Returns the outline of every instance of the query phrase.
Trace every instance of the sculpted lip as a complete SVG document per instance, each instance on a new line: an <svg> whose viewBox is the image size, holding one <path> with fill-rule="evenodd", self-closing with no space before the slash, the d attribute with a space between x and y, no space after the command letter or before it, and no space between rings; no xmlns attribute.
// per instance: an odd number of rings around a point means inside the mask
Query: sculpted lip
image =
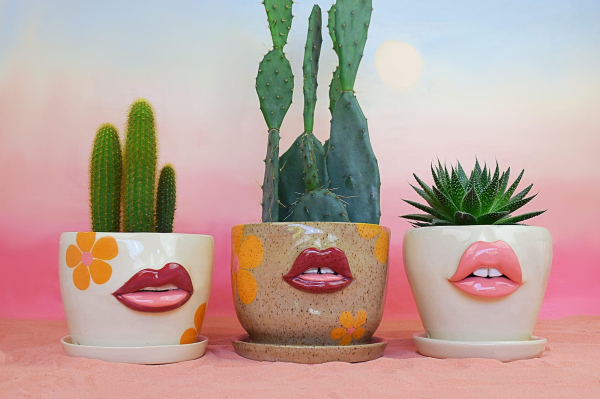
<svg viewBox="0 0 600 399"><path fill-rule="evenodd" d="M152 313L169 311L178 308L187 302L193 293L193 287L191 279L186 269L177 263L168 263L161 270L145 269L140 271L130 278L123 286L113 293L113 296L124 305L133 310Z"/></svg>
<svg viewBox="0 0 600 399"><path fill-rule="evenodd" d="M462 256L455 274L449 279L456 287L469 294L482 297L493 298L508 296L518 289L522 284L522 271L517 257L513 249L504 241L486 242L478 241L469 246Z"/></svg>
<svg viewBox="0 0 600 399"><path fill-rule="evenodd" d="M324 250L320 250L315 248L307 248L299 254L291 269L283 278L288 284L297 289L308 292L315 293L329 293L341 290L350 284L353 279L349 266L347 258L343 251L338 248L328 248Z"/></svg>

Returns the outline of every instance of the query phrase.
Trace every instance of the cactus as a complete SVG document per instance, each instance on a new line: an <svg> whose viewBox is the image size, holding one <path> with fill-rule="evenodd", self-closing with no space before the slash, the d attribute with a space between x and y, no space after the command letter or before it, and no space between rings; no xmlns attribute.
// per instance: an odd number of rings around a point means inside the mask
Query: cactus
<svg viewBox="0 0 600 399"><path fill-rule="evenodd" d="M92 226L92 231L99 232L109 232L120 231L120 211L122 167L121 148L117 129L112 125L107 123L99 127L95 136L90 163L90 199Z"/></svg>
<svg viewBox="0 0 600 399"><path fill-rule="evenodd" d="M266 10L273 43L273 50L266 54L260 64L256 80L256 90L259 97L260 107L269 129L268 138L268 146L265 161L265 173L262 188L263 193L262 204L262 222L275 222L279 220L279 142L280 138L279 131L284 118L291 104L294 85L294 77L289 62L283 52L283 48L286 43L292 20L292 0L265 0L263 3Z"/></svg>
<svg viewBox="0 0 600 399"><path fill-rule="evenodd" d="M256 86L263 115L270 130L263 187L263 222L283 221L290 217L294 221L317 221L379 223L379 173L377 163L370 144L367 123L354 94L353 87L366 39L371 12L371 0L339 0L330 8L328 27L340 64L334 73L329 92L329 107L332 114L331 135L323 146L313 134L317 83L318 65L322 40L322 16L320 7L316 4L311 11L303 65L304 131L278 161L276 157L279 149L279 129L291 102L293 79L290 66L282 51L288 34L282 35L281 25L271 23L271 13L283 4L290 6L286 10L291 16L291 3L271 1L265 3L269 19L274 48L261 62Z"/></svg>
<svg viewBox="0 0 600 399"><path fill-rule="evenodd" d="M155 225L155 201L157 154L157 147L153 111L151 106L146 100L138 99L132 105L128 116L124 158L124 212L123 229L127 232L153 232Z"/></svg>
<svg viewBox="0 0 600 399"><path fill-rule="evenodd" d="M120 231L120 213L123 208L123 232L172 232L173 221L175 209L175 172L171 164L165 165L161 171L157 193L156 184L157 144L152 107L145 99L138 99L131 106L128 118L126 131L125 150L122 157L117 129L113 125L105 124L99 128L95 138L90 164L90 194L92 225L92 231L115 232Z"/></svg>
<svg viewBox="0 0 600 399"><path fill-rule="evenodd" d="M176 206L176 177L174 168L170 163L163 166L160 172L157 191L156 202L156 226L155 231L163 233L173 233L173 223Z"/></svg>

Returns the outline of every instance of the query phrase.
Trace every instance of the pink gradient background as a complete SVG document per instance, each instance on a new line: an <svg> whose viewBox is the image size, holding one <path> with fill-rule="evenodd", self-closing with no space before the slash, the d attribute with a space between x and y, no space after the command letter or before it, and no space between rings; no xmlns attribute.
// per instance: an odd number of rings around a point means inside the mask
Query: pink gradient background
<svg viewBox="0 0 600 399"><path fill-rule="evenodd" d="M256 182L261 180L267 132L252 85L258 63L270 42L261 7L253 2L228 10L227 18L240 22L225 30L219 13L198 22L188 15L200 12L150 5L141 23L124 9L122 18L103 19L81 5L62 15L40 1L33 8L11 4L0 8L0 22L11 19L10 35L0 43L0 317L60 319L64 317L58 285L57 255L59 235L65 231L89 231L87 175L88 158L95 129L103 122L113 122L122 134L128 106L136 97L145 97L155 106L160 144L160 163L173 162L178 174L178 203L175 228L178 232L214 235L216 256L209 315L234 314L229 275L230 226L260 221L260 191ZM414 211L399 198L417 199L408 184L413 171L430 183L429 163L438 157L452 163L458 158L470 168L476 157L515 171L525 168L523 187L533 182L540 195L523 210L550 209L531 223L548 228L554 238L554 262L541 317L552 318L576 314L600 314L600 205L600 168L597 161L600 144L600 82L598 44L587 39L589 31L572 36L589 26L586 9L568 9L562 17L539 19L539 27L547 36L531 27L519 8L481 27L475 15L458 18L437 1L437 13L417 7L401 14L396 1L379 1L356 87L382 173L382 224L392 229L389 285L385 316L389 318L418 318L402 264L401 242L408 224L396 216ZM389 39L406 41L418 50L425 64L420 83L400 93L381 83L372 63L377 46ZM321 67L316 136L323 140L328 136L327 85L335 60L326 37ZM287 49L299 89L306 20L296 17ZM282 149L286 149L302 129L301 90L296 90L296 97L282 128ZM480 38L494 38L493 53L503 57L490 56ZM295 15L307 16L312 2L296 6ZM472 22L473 32L462 32L461 27ZM215 8L208 1L190 7ZM564 30L571 32L560 40L554 38ZM384 23L396 17L397 26ZM68 25L79 17L82 25ZM331 2L319 2L326 9Z"/></svg>

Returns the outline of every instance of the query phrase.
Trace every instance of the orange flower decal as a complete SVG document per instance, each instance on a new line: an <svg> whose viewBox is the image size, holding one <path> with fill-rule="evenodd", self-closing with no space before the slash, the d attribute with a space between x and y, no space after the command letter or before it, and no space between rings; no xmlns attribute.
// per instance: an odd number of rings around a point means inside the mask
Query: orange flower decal
<svg viewBox="0 0 600 399"><path fill-rule="evenodd" d="M340 322L343 327L339 327L332 330L330 335L333 340L339 340L339 345L344 346L349 345L353 339L358 340L364 335L365 329L362 327L365 323L367 319L367 312L362 310L357 313L355 319L349 311L343 312L340 317Z"/></svg>
<svg viewBox="0 0 600 399"><path fill-rule="evenodd" d="M187 344L196 343L199 332L200 333L204 319L206 311L206 303L202 303L198 308L195 314L194 318L194 322L195 328L190 328L185 331L182 335L180 339L180 344Z"/></svg>
<svg viewBox="0 0 600 399"><path fill-rule="evenodd" d="M256 235L248 235L242 241L243 231L243 226L235 226L232 231L232 278L237 290L238 296L243 304L249 304L255 299L257 292L257 283L250 270L258 266L262 263L264 255L264 249L261 241Z"/></svg>
<svg viewBox="0 0 600 399"><path fill-rule="evenodd" d="M374 250L375 255L377 259L380 263L384 263L388 261L389 245L389 233L383 229L380 225L367 224L363 223L357 223L357 231L361 237L367 239L371 239L379 235L376 242Z"/></svg>
<svg viewBox="0 0 600 399"><path fill-rule="evenodd" d="M118 246L116 241L113 237L107 236L103 237L96 241L96 232L89 233L77 233L76 238L76 245L69 245L66 252L66 263L68 267L74 268L73 275L73 281L75 286L81 290L86 290L90 284L90 275L95 284L104 284L109 280L112 274L112 268L106 261L110 260L116 257L118 253Z"/></svg>

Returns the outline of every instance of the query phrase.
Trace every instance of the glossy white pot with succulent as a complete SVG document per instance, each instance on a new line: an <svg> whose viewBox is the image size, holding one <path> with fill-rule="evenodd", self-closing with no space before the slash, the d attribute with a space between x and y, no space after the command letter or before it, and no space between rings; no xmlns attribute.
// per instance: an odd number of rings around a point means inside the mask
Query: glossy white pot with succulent
<svg viewBox="0 0 600 399"><path fill-rule="evenodd" d="M415 175L420 188L414 188L429 205L405 201L427 213L404 215L416 228L406 232L403 247L405 269L428 339L480 343L485 342L530 341L543 299L552 261L552 239L547 229L518 224L523 221L539 215L545 211L531 212L512 217L511 213L528 203L535 196L527 197L532 185L513 196L524 172L509 186L510 169L500 175L497 164L493 175L486 165L482 169L477 161L473 171L468 178L459 162L450 172L440 164L432 169L435 185L430 187Z"/></svg>

